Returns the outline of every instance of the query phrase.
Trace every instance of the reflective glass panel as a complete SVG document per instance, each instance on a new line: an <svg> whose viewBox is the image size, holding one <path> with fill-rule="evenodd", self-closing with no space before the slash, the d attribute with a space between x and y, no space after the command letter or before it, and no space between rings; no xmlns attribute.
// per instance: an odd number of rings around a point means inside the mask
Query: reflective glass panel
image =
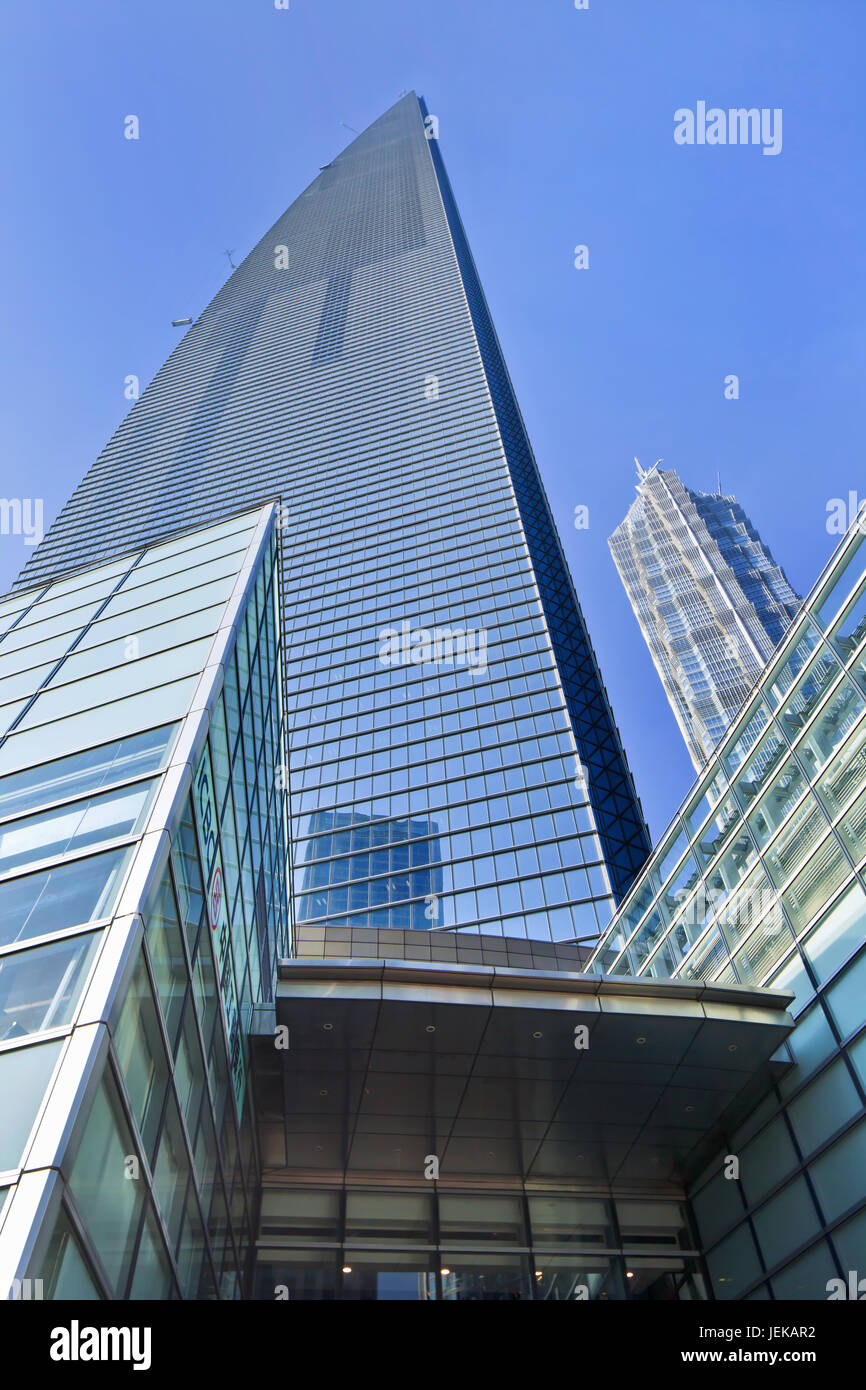
<svg viewBox="0 0 866 1390"><path fill-rule="evenodd" d="M74 861L63 862L51 868L0 883L0 945L9 945L16 941L51 933L110 916L127 862L129 850L121 849L107 853Z"/></svg>

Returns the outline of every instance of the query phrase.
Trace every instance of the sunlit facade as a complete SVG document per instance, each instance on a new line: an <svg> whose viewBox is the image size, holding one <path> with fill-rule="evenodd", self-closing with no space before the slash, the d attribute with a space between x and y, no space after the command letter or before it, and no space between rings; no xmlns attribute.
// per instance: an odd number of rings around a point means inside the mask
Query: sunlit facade
<svg viewBox="0 0 866 1390"><path fill-rule="evenodd" d="M364 930L414 927L557 941L597 937L649 851L649 840L617 731L441 160L418 98L405 96L331 161L246 257L148 386L24 568L22 584L103 559L118 549L273 498L280 498L294 886L301 920ZM319 829L322 813L356 827L330 839Z"/></svg>
<svg viewBox="0 0 866 1390"><path fill-rule="evenodd" d="M643 469L638 466L637 496L609 542L611 553L696 769L701 769L766 665L799 607L799 600L736 498L687 489L673 470Z"/></svg>
<svg viewBox="0 0 866 1390"><path fill-rule="evenodd" d="M716 926L670 969L641 970L654 957L591 955L633 882L650 854L648 833L425 106L408 95L330 162L231 276L136 403L0 606L0 988L5 988L0 1080L6 1095L0 1164L0 1287L19 1298L28 1279L46 1299L702 1300L718 1292L688 1191L724 1134L750 1122L783 1076L797 977L747 972ZM792 708L806 722L811 696L798 686ZM766 722L757 767L771 768Z"/></svg>
<svg viewBox="0 0 866 1390"><path fill-rule="evenodd" d="M855 524L818 581L778 651L638 880L589 964L614 977L674 978L700 984L745 984L793 991L797 1027L788 1044L795 1065L787 1069L744 1125L735 1129L691 1190L715 1297L826 1298L826 1281L863 1267L866 1248L866 673L866 537ZM741 1180L734 1183L723 1176L724 1154L740 1156Z"/></svg>
<svg viewBox="0 0 866 1390"><path fill-rule="evenodd" d="M160 543L56 583L22 591L0 605L0 694L6 697L0 746L0 1170L0 1285L13 1297L150 1299L240 1297L245 1286L258 1192L258 1164L249 1091L249 1036L256 1010L273 1002L277 959L288 951L285 808L274 770L284 760L275 507L270 507Z"/></svg>

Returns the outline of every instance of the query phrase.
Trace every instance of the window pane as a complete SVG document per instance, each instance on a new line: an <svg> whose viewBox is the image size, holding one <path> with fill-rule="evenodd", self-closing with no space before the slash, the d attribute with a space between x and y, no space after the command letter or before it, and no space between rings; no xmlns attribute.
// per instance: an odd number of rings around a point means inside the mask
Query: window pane
<svg viewBox="0 0 866 1390"><path fill-rule="evenodd" d="M834 616L839 607L854 586L861 574L864 561L864 553L862 547L862 535L858 535L852 544L841 570L832 579L815 607L815 613L822 627L826 628Z"/></svg>
<svg viewBox="0 0 866 1390"><path fill-rule="evenodd" d="M804 668L812 653L820 641L820 634L812 623L807 622L803 628L799 639L791 655L775 672L767 685L766 693L771 706L775 709L784 698Z"/></svg>
<svg viewBox="0 0 866 1390"><path fill-rule="evenodd" d="M861 696L849 679L845 676L820 712L815 722L804 738L797 746L797 752L813 780L816 773L823 769L842 743L866 707Z"/></svg>
<svg viewBox="0 0 866 1390"><path fill-rule="evenodd" d="M101 1294L82 1253L66 1212L61 1208L50 1243L38 1275L43 1281L43 1297L48 1300L92 1301L101 1299Z"/></svg>
<svg viewBox="0 0 866 1390"><path fill-rule="evenodd" d="M91 933L0 957L0 1042L68 1023L72 1017L102 933Z"/></svg>
<svg viewBox="0 0 866 1390"><path fill-rule="evenodd" d="M754 1215L754 1225L766 1264L771 1267L820 1231L820 1221L806 1183L802 1177L798 1177L772 1199Z"/></svg>
<svg viewBox="0 0 866 1390"><path fill-rule="evenodd" d="M441 1253L442 1268L449 1272L442 1275L442 1298L448 1300L473 1301L526 1300L532 1297L528 1260L526 1256L501 1252L471 1253L444 1249Z"/></svg>
<svg viewBox="0 0 866 1390"><path fill-rule="evenodd" d="M623 1296L617 1261L584 1255L560 1253L553 1255L536 1251L533 1256L537 1298L548 1301L621 1300Z"/></svg>
<svg viewBox="0 0 866 1390"><path fill-rule="evenodd" d="M148 1159L152 1159L168 1081L168 1065L158 1021L158 1017L143 957L139 956L115 1030L114 1043L133 1111Z"/></svg>
<svg viewBox="0 0 866 1390"><path fill-rule="evenodd" d="M860 1108L859 1096L843 1060L839 1059L810 1084L804 1092L790 1104L788 1112L802 1153L806 1158L836 1131Z"/></svg>
<svg viewBox="0 0 866 1390"><path fill-rule="evenodd" d="M170 878L167 873L162 881L147 923L146 936L153 972L171 1047L176 1046L177 1032L188 976Z"/></svg>
<svg viewBox="0 0 866 1390"><path fill-rule="evenodd" d="M832 833L813 851L804 868L782 896L782 901L798 936L850 875L850 866Z"/></svg>
<svg viewBox="0 0 866 1390"><path fill-rule="evenodd" d="M91 709L34 729L11 735L0 749L0 772L16 770L49 758L58 758L106 739L123 737L131 730L150 728L155 724L175 720L186 714L198 680L196 675L142 692L111 704Z"/></svg>
<svg viewBox="0 0 866 1390"><path fill-rule="evenodd" d="M171 1296L174 1282L159 1227L148 1202L129 1298L133 1300L165 1300Z"/></svg>
<svg viewBox="0 0 866 1390"><path fill-rule="evenodd" d="M840 1260L843 1270L858 1270L863 1278L863 1253L866 1248L866 1209L835 1230L832 1235L832 1240Z"/></svg>
<svg viewBox="0 0 866 1390"><path fill-rule="evenodd" d="M812 1009L802 1015L795 1030L786 1041L795 1058L795 1067L778 1082L782 1096L788 1096L835 1050L836 1042L821 1004L815 1004ZM862 1013L862 1000L857 1000Z"/></svg>
<svg viewBox="0 0 866 1390"><path fill-rule="evenodd" d="M747 1226L740 1226L707 1256L707 1263L715 1299L729 1300L738 1298L746 1287L761 1276L762 1271L755 1243Z"/></svg>
<svg viewBox="0 0 866 1390"><path fill-rule="evenodd" d="M772 1279L772 1288L777 1300L818 1300L827 1298L827 1281L838 1276L827 1243L822 1240Z"/></svg>
<svg viewBox="0 0 866 1390"><path fill-rule="evenodd" d="M0 1053L0 1093L3 1097L3 1123L0 1127L0 1170L11 1169L18 1165L63 1043L62 1039Z"/></svg>
<svg viewBox="0 0 866 1390"><path fill-rule="evenodd" d="M190 1172L190 1164L183 1136L179 1113L173 1092L169 1089L165 1118L156 1162L153 1173L154 1192L171 1241L176 1249L179 1236Z"/></svg>
<svg viewBox="0 0 866 1390"><path fill-rule="evenodd" d="M526 1244L521 1200L517 1197L501 1196L441 1194L440 1199L440 1236L442 1240L463 1241L503 1241L518 1244Z"/></svg>
<svg viewBox="0 0 866 1390"><path fill-rule="evenodd" d="M30 862L54 857L113 839L131 835L141 828L151 799L158 783L155 779L148 783L103 794L0 826L0 873L4 873Z"/></svg>
<svg viewBox="0 0 866 1390"><path fill-rule="evenodd" d="M699 1228L704 1246L711 1245L726 1231L736 1224L744 1216L744 1208L738 1181L726 1179L720 1172L692 1199L693 1211Z"/></svg>
<svg viewBox="0 0 866 1390"><path fill-rule="evenodd" d="M683 1209L679 1203L648 1202L617 1200L616 1207L623 1246L633 1247L637 1245L670 1245L682 1248L690 1248L692 1241L688 1231Z"/></svg>
<svg viewBox="0 0 866 1390"><path fill-rule="evenodd" d="M529 1199L530 1216L533 1244L540 1245L567 1243L609 1245L614 1244L608 1207L605 1202L565 1195L542 1196L533 1194Z"/></svg>
<svg viewBox="0 0 866 1390"><path fill-rule="evenodd" d="M430 1197L422 1194L395 1193L349 1192L346 1201L346 1231L353 1236L370 1240L414 1240L427 1242L432 1239L431 1230L432 1214Z"/></svg>
<svg viewBox="0 0 866 1390"><path fill-rule="evenodd" d="M772 1187L797 1166L798 1159L784 1121L780 1116L767 1126L744 1147L741 1157L740 1180L749 1203L755 1203Z"/></svg>
<svg viewBox="0 0 866 1390"><path fill-rule="evenodd" d="M152 688L161 688L165 683L202 671L212 641L209 637L178 648L171 652L120 663L107 671L63 685L59 684L62 677L62 668L49 686L40 693L19 725L22 731L55 721L82 709L111 704Z"/></svg>
<svg viewBox="0 0 866 1390"><path fill-rule="evenodd" d="M176 726L167 725L109 743L16 773L0 779L0 816L7 817L19 814L117 782L128 780L160 768Z"/></svg>
<svg viewBox="0 0 866 1390"><path fill-rule="evenodd" d="M760 845L765 845L782 822L795 805L806 788L806 781L794 758L789 758L782 768L776 775L772 785L757 807L749 814L749 823Z"/></svg>
<svg viewBox="0 0 866 1390"><path fill-rule="evenodd" d="M329 1240L339 1238L339 1217L340 1195L337 1191L321 1191L297 1192L265 1189L262 1194L260 1223L262 1236L277 1235L299 1239Z"/></svg>
<svg viewBox="0 0 866 1390"><path fill-rule="evenodd" d="M866 1121L861 1121L810 1166L809 1171L827 1220L831 1221L863 1199L863 1175L866 1170Z"/></svg>
<svg viewBox="0 0 866 1390"><path fill-rule="evenodd" d="M859 956L849 964L839 978L826 993L825 997L832 1015L843 1037L859 1028L863 1020L863 1002L866 997L866 952L861 952Z"/></svg>
<svg viewBox="0 0 866 1390"><path fill-rule="evenodd" d="M852 654L856 651L866 634L866 590L863 590L848 607L829 635L830 642L846 663Z"/></svg>
<svg viewBox="0 0 866 1390"><path fill-rule="evenodd" d="M431 1255L420 1253L396 1251L390 1252L356 1251L346 1249L344 1268L352 1272L343 1274L342 1287L342 1299L347 1300L378 1301L427 1301L435 1297L435 1277Z"/></svg>
<svg viewBox="0 0 866 1390"><path fill-rule="evenodd" d="M142 562L154 562L175 554L188 552L217 541L225 542L228 537L234 537L230 547L224 543L218 553L231 549L237 549L239 545L249 542L258 520L258 511L244 513L203 529L197 529L175 539L149 546Z"/></svg>
<svg viewBox="0 0 866 1390"><path fill-rule="evenodd" d="M54 932L109 916L114 904L130 850L121 850L66 863L0 884L0 945L9 945L16 941Z"/></svg>
<svg viewBox="0 0 866 1390"><path fill-rule="evenodd" d="M866 898L859 883L855 883L842 896L818 926L814 928L803 944L805 954L814 967L819 981L825 982L866 937Z"/></svg>
<svg viewBox="0 0 866 1390"><path fill-rule="evenodd" d="M862 787L866 770L866 721L861 721L845 744L824 771L816 785L816 791L833 817L845 808L853 794Z"/></svg>
<svg viewBox="0 0 866 1390"><path fill-rule="evenodd" d="M124 1298L145 1188L142 1181L129 1180L126 1159L136 1153L131 1134L125 1120L116 1087L107 1071L94 1099L83 1137L70 1172L69 1185L77 1208L111 1281L116 1296Z"/></svg>

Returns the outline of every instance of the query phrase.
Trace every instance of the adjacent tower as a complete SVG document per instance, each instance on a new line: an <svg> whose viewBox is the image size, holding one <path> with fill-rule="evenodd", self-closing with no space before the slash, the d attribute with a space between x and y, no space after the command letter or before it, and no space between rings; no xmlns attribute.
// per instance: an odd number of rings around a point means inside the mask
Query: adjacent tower
<svg viewBox="0 0 866 1390"><path fill-rule="evenodd" d="M642 469L638 463L638 493L625 518L609 540L611 552L696 769L700 771L766 665L801 603L736 498L689 490L673 470Z"/></svg>

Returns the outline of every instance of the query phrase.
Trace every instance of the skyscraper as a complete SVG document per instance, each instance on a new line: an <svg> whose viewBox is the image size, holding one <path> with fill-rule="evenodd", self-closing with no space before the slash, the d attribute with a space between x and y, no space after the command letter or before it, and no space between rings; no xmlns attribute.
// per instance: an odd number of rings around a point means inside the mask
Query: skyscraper
<svg viewBox="0 0 866 1390"><path fill-rule="evenodd" d="M41 1279L45 1298L703 1299L709 1291L686 1189L715 1135L742 1123L779 1075L793 992L740 981L585 974L591 950L649 854L649 842L615 726L438 150L435 122L413 95L403 99L327 166L246 259L157 374L35 553L0 612L0 976L5 988L0 1090L6 1099L0 1161L0 1289Z"/></svg>
<svg viewBox="0 0 866 1390"><path fill-rule="evenodd" d="M673 470L642 469L638 463L638 493L625 518L609 540L611 552L696 769L700 770L768 661L799 606L799 599L736 499L687 489Z"/></svg>
<svg viewBox="0 0 866 1390"><path fill-rule="evenodd" d="M30 559L18 582L29 585L166 534L278 497L280 504L296 890L306 890L312 848L325 859L316 870L318 888L330 887L320 923L361 927L453 927L556 940L596 936L648 853L649 841L615 725L435 141L418 99L410 93L332 159L235 271L143 393ZM358 854L347 860L339 836L329 851L314 826L321 810L393 824L392 851L353 832ZM414 821L439 827L430 843L442 857L443 892L430 904L429 858L408 850L404 831ZM422 634L440 629L457 636L426 655ZM392 653L386 635L394 628L409 634Z"/></svg>

